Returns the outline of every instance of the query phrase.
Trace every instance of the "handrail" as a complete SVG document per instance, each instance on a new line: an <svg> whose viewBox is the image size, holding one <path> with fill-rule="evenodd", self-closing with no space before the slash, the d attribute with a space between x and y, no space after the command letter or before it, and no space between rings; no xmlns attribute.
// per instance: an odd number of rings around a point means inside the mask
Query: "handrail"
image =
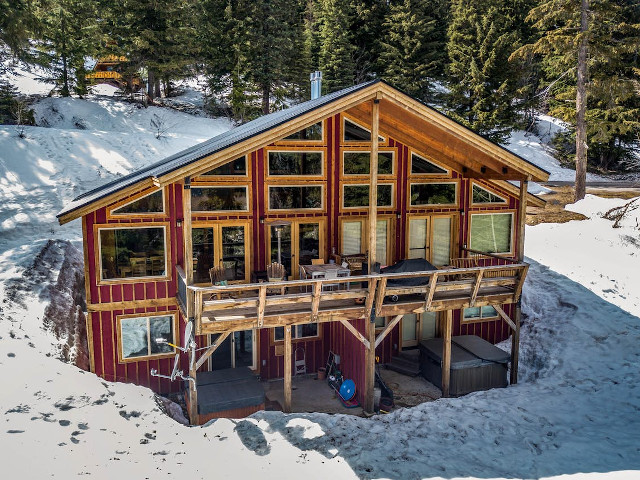
<svg viewBox="0 0 640 480"><path fill-rule="evenodd" d="M517 261L519 260L511 258L502 256L497 254L485 252L480 251L464 247L462 247L462 250L471 253L478 255L482 255L488 257L494 258L505 261L517 263L523 263Z"/></svg>

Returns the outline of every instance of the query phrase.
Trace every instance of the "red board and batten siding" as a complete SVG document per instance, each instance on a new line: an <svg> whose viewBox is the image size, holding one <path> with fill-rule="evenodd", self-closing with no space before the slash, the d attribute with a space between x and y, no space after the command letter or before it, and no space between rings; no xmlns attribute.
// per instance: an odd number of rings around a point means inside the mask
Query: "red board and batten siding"
<svg viewBox="0 0 640 480"><path fill-rule="evenodd" d="M325 202L325 213L307 213L267 214L265 188L265 149L247 155L251 181L251 198L250 211L237 215L199 214L193 218L212 221L241 217L251 222L251 271L264 270L269 259L268 242L268 218L326 217L325 248L324 257L328 258L331 253L339 253L339 217L367 215L364 211L340 212L340 160L342 121L339 114L326 121L327 167ZM168 222L171 244L168 248L168 265L171 269L171 278L167 281L146 281L122 284L98 285L94 232L94 224L114 225L120 223L148 223L152 220L130 219L107 219L107 209L103 208L85 216L90 300L92 304L149 299L174 299L177 287L175 265L183 265L183 228L176 226L176 219L182 219L183 184L175 183L167 187L168 214L152 221ZM109 380L127 381L149 386L159 392L182 389L181 382L172 382L150 377L149 370L155 367L161 374L169 374L172 367L172 358L125 363L118 363L117 347L116 316L121 314L142 313L154 314L165 311L178 311L174 302L167 306L142 309L95 312L90 313L90 330L93 337L92 348L92 363L95 373ZM458 227L458 245L466 245L469 233L470 214L479 211L517 211L518 200L514 195L492 185L488 187L509 199L508 205L480 207L471 205L471 181L453 171L452 176L460 185L459 206L424 209L407 206L407 197L409 189L410 148L389 138L389 147L397 151L396 207L389 209L381 209L381 213L396 215L394 226L395 237L393 262L406 256L407 225L409 214L450 213L460 220ZM318 327L321 333L317 339L295 341L292 351L299 347L304 348L308 373L324 366L330 350L340 355L342 360L341 368L345 376L353 379L359 387L364 381L364 347L341 323L331 322ZM283 356L277 354L271 330L261 329L258 343L258 372L265 379L282 377L284 372ZM501 320L478 323L461 323L461 311L455 311L452 334L476 334L494 343L506 339L510 333L507 325ZM393 330L375 351L381 362L388 362L400 347L400 325ZM184 332L184 320L178 313L179 317L178 343ZM365 320L359 320L353 323L364 334ZM186 355L181 355L181 369L185 369L188 364ZM198 346L206 346L206 337L198 337ZM514 251L518 250L518 235L514 235ZM511 316L511 305L505 305L505 311ZM514 232L519 220L516 213L514 217Z"/></svg>

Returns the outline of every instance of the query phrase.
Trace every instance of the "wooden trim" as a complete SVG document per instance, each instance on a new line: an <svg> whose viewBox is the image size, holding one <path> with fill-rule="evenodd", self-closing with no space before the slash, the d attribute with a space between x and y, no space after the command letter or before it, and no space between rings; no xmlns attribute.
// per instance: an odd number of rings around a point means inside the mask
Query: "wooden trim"
<svg viewBox="0 0 640 480"><path fill-rule="evenodd" d="M106 208L106 218L109 220L119 220L142 219L152 218L159 219L167 218L169 214L168 200L169 196L168 190L168 186L164 188L158 188L153 186L136 193L114 203ZM134 213L114 213L115 210L135 202L158 191L162 191L162 202L163 210L162 212Z"/></svg>
<svg viewBox="0 0 640 480"><path fill-rule="evenodd" d="M298 146L279 147L271 146L264 148L264 175L265 183L275 184L284 181L302 182L311 181L327 181L327 169L328 156L327 152L328 148L325 144L316 147ZM269 169L269 154L272 152L295 153L320 153L321 157L321 173L317 175L271 175Z"/></svg>
<svg viewBox="0 0 640 480"><path fill-rule="evenodd" d="M348 119L348 121L367 131L371 134L371 128L367 128L362 122L352 115L347 112L342 112L340 122L340 135L338 139L340 146L347 146L351 147L362 146L370 146L371 141L345 141L344 134L346 130L345 123ZM389 142L389 137L386 137L378 132L378 137L382 137L382 141L378 142L384 146L387 146ZM372 135L372 139L374 138Z"/></svg>
<svg viewBox="0 0 640 480"><path fill-rule="evenodd" d="M177 301L175 297L168 297L166 298L158 298L154 299L138 300L115 302L110 302L91 304L87 303L87 308L88 312L97 312L144 308L164 307L169 306L177 306Z"/></svg>
<svg viewBox="0 0 640 480"><path fill-rule="evenodd" d="M461 204L460 197L461 191L459 179L444 179L440 180L432 179L426 179L422 180L415 180L417 181L409 180L407 182L407 189L405 199L407 210L421 210L430 209L447 208L451 207L456 208ZM451 204L439 204L413 205L411 202L411 187L414 185L425 185L428 184L455 184L455 196L456 202Z"/></svg>
<svg viewBox="0 0 640 480"><path fill-rule="evenodd" d="M169 316L173 317L173 344L179 344L178 315L176 311L165 311L161 312L152 312L120 315L116 315L117 350L117 359L120 364L167 358L175 357L176 351L174 347L171 353L152 354L144 356L129 358L128 359L123 357L122 346L122 337L121 326L122 320L134 318L147 318L147 328L149 328L149 317L160 317ZM150 343L148 343L148 347L150 352ZM150 337L147 341L150 342Z"/></svg>
<svg viewBox="0 0 640 480"><path fill-rule="evenodd" d="M82 219L83 247L83 251L84 263L83 267L84 271L84 282L87 308L91 303L91 285L92 279L90 275L89 262L90 262L87 237L87 218L85 215ZM85 317L87 336L89 362L90 372L95 373L94 343L93 332L92 315L89 310Z"/></svg>
<svg viewBox="0 0 640 480"><path fill-rule="evenodd" d="M344 172L344 165L345 167L344 157L346 153L371 153L370 143L365 146L341 146L339 152L339 158L335 160L339 167L340 176L339 174L340 181L357 181L368 180L371 174L348 174ZM398 164L398 147L388 147L384 146L378 149L379 154L386 153L392 153L392 173L378 173L378 178L380 179L392 181L397 181L399 177Z"/></svg>
<svg viewBox="0 0 640 480"><path fill-rule="evenodd" d="M483 184L476 180L470 180L469 185L469 193L470 207L480 207L480 208L488 206L508 206L510 201L506 198L502 194ZM473 189L474 185L502 199L502 202L483 202L479 203L473 202Z"/></svg>
<svg viewBox="0 0 640 480"><path fill-rule="evenodd" d="M518 242L517 257L518 261L522 262L524 258L524 245L525 237L526 215L527 197L528 181L520 181L520 190L518 210Z"/></svg>
<svg viewBox="0 0 640 480"><path fill-rule="evenodd" d="M106 285L136 283L142 283L152 281L170 281L172 277L171 250L171 227L169 222L151 222L147 223L135 223L129 224L125 223L111 224L93 224L94 244L94 264L96 268L97 286ZM164 228L164 233L165 275L138 277L127 277L111 279L102 279L101 249L99 230L142 229L146 228Z"/></svg>
<svg viewBox="0 0 640 480"><path fill-rule="evenodd" d="M501 180L488 180L489 183L498 185L498 186L511 194L516 198L519 196L519 188L507 181ZM527 193L527 203L532 206L543 208L546 204L545 200L531 193Z"/></svg>

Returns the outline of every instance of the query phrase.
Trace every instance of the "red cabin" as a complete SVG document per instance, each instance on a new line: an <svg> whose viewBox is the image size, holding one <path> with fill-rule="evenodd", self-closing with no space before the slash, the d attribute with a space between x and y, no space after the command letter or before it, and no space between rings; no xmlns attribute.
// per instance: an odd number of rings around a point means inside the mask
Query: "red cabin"
<svg viewBox="0 0 640 480"><path fill-rule="evenodd" d="M342 372L358 384L358 400L371 411L375 357L384 362L429 338L442 337L442 390L448 394L451 336L475 335L495 344L514 333L511 382L516 381L520 294L528 266L523 261L525 205L543 202L526 191L528 180L545 181L549 174L515 154L487 140L380 80L348 88L257 119L76 198L58 216L60 224L82 217L91 371L107 380L137 383L161 393L187 389L192 423L199 421L197 377L207 372L245 366L263 379L285 378L285 411L291 406L290 381L297 351L303 352L308 373L323 367L330 351L340 355ZM390 273L383 268L405 259L426 259L427 270ZM170 381L175 363L192 381ZM191 347L185 344L185 327L190 320L195 336ZM246 408L221 414L238 415L252 412ZM182 354L176 347L190 347Z"/></svg>

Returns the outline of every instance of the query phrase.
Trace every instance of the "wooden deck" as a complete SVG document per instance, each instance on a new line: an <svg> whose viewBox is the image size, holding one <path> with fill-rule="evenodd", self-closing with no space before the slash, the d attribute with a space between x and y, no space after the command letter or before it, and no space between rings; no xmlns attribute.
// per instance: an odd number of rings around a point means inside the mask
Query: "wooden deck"
<svg viewBox="0 0 640 480"><path fill-rule="evenodd" d="M467 307L513 303L518 302L528 267L527 263L515 263L504 265L393 274L380 274L332 279L303 280L222 286L202 287L189 286L194 304L193 309L197 334L207 334L317 322L341 321L378 316L393 316L430 311L454 310ZM397 280L409 279L418 286L399 286ZM336 290L329 290L325 284L332 284Z"/></svg>

